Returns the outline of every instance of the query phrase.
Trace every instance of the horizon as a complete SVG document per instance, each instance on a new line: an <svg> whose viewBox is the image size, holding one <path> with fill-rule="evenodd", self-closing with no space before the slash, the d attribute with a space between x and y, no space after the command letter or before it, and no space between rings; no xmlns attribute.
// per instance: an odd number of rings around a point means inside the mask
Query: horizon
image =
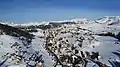
<svg viewBox="0 0 120 67"><path fill-rule="evenodd" d="M87 18L89 20L93 20L97 19L101 17L108 16L120 16L120 7L119 3L120 1L118 0L109 0L111 1L107 0L0 0L0 21L10 21L16 23L23 23L34 22L51 21L68 20L79 18Z"/></svg>

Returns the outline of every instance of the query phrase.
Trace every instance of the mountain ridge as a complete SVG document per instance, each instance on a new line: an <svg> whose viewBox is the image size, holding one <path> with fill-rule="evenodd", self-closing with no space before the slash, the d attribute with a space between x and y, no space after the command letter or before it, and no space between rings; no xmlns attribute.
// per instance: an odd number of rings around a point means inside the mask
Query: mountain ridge
<svg viewBox="0 0 120 67"><path fill-rule="evenodd" d="M90 21L89 20L85 18L75 19L69 20L55 21L48 21L36 22L32 22L20 24L14 24L13 22L3 21L5 22L0 22L2 24L6 24L12 26L28 26L35 25L33 26L38 25L49 25L50 22L57 23L71 22L80 23L80 24L89 23L94 23L92 22L103 24L112 25L112 24L120 22L120 16L105 16L103 17L102 17L98 19ZM107 23L108 22L110 23Z"/></svg>

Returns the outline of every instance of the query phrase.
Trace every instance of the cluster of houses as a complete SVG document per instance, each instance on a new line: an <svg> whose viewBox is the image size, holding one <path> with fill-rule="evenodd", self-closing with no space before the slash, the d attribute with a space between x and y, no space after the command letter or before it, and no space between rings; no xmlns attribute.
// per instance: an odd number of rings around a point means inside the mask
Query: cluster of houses
<svg viewBox="0 0 120 67"><path fill-rule="evenodd" d="M70 67L86 67L86 66L88 62L88 60L98 60L99 58L98 59L99 55L99 52L91 52L79 50L82 48L83 45L84 47L83 42L86 38L80 35L85 35L83 34L82 34L78 31L81 31L77 28L72 28L69 26L64 26L63 24L63 26L50 29L45 30L46 44L46 48L50 48L48 49L52 52L49 54L53 55L52 56L56 55L57 57L57 61L56 58L54 60L56 61L56 65L55 67L62 65L60 66L63 67L65 66ZM93 39L94 41L94 37L88 37L87 40L88 38L90 43ZM75 42L73 41L75 38ZM53 53L55 54L50 54L52 53ZM59 64L58 62L59 60ZM65 34L67 35L64 35Z"/></svg>

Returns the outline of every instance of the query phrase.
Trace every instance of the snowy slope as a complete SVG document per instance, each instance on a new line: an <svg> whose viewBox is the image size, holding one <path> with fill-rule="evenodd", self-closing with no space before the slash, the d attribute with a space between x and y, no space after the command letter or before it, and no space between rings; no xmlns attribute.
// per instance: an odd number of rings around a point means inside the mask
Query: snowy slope
<svg viewBox="0 0 120 67"><path fill-rule="evenodd" d="M37 52L39 52L38 55L42 55L42 59L44 60L44 66L47 67L53 67L54 62L52 62L52 60L51 55L50 57L48 53L44 48L44 44L45 42L43 38L39 38L38 34L40 34L44 36L44 33L43 35L41 31L43 30L40 30L39 32L32 41L33 42L29 45L26 44L26 47L24 44L28 42L22 40L17 37L10 36L5 34L4 35L0 35L0 58L1 64L5 57L6 58L7 56L11 56L10 55L15 53L15 54L19 56L21 55L25 58L23 58L21 63L15 63L18 61L14 59L16 58L13 56L12 57L7 59L6 61L2 66L2 67L6 66L13 67L19 67L23 66L21 67L26 67L27 63L26 65L26 60L24 59L28 59ZM33 61L29 60L29 63L34 65L36 63ZM24 53L20 51L27 51L26 54L22 55ZM17 43L18 45L18 46L16 45L12 47L10 47L14 44ZM17 51L18 53L15 52ZM19 48L20 47L22 48ZM12 60L13 59L15 60Z"/></svg>
<svg viewBox="0 0 120 67"><path fill-rule="evenodd" d="M50 57L48 53L45 49L44 47L46 46L44 46L45 42L45 41L42 37L42 39L38 37L40 36L44 36L43 31L43 30L38 29L38 32L36 33L32 33L37 36L34 37L36 38L32 40L32 45L33 43L32 47L37 51L39 50L43 56L43 59L45 63L45 67L53 67L54 61L53 62L51 55Z"/></svg>
<svg viewBox="0 0 120 67"><path fill-rule="evenodd" d="M13 44L15 42L19 42L19 41L12 37L7 35L0 35L0 55L3 56L4 54L13 52L13 50L14 49L10 48L11 44Z"/></svg>

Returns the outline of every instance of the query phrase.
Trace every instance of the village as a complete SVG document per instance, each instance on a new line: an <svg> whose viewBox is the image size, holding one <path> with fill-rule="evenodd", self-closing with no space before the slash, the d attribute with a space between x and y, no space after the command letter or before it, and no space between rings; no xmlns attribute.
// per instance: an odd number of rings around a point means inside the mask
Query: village
<svg viewBox="0 0 120 67"><path fill-rule="evenodd" d="M87 51L82 51L81 47L82 49L85 45L83 45L83 41L87 39L89 43L90 44L88 44L86 45L90 45L91 41L92 43L92 40L97 40L90 34L92 33L88 31L84 32L79 28L77 27L73 28L75 27L70 27L73 25L68 26L64 25L63 26L50 29L45 30L45 36L46 42L45 49L46 47L49 52L51 56L52 55L55 59L53 60L57 62L56 63L54 67L86 67L87 63L91 60L99 60L99 52L91 52L91 53ZM101 63L100 66L105 67L105 65ZM96 47L93 44L92 48ZM87 35L86 38L84 36L86 35ZM83 36L81 35L85 35Z"/></svg>

